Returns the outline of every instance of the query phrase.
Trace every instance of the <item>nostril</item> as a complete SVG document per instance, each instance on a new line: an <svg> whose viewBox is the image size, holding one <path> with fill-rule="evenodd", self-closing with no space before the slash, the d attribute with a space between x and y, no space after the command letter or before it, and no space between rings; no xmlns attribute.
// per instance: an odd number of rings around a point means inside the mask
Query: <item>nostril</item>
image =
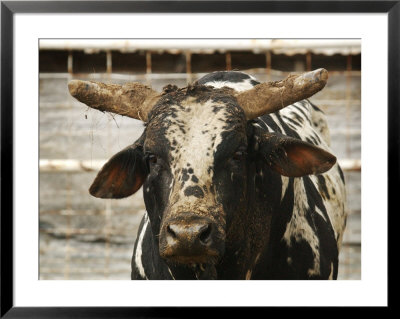
<svg viewBox="0 0 400 319"><path fill-rule="evenodd" d="M209 225L206 225L202 228L200 229L199 234L199 239L201 243L206 244L208 243L211 238L212 229L212 225L211 224L207 224Z"/></svg>
<svg viewBox="0 0 400 319"><path fill-rule="evenodd" d="M176 239L177 237L177 235L174 231L170 225L169 224L166 228L166 230L168 234L169 235L173 238Z"/></svg>

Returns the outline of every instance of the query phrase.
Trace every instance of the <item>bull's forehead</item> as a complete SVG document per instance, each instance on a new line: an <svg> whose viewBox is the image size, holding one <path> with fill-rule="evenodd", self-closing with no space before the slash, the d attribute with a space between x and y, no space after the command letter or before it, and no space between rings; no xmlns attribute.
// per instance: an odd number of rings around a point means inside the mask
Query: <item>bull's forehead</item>
<svg viewBox="0 0 400 319"><path fill-rule="evenodd" d="M209 179L212 175L214 163L214 157L219 146L223 142L224 136L228 132L240 134L243 129L239 108L236 108L221 101L217 101L210 99L204 102L198 102L193 98L189 98L176 107L177 111L168 118L168 125L165 135L170 145L172 145L170 152L171 158L171 170L173 174L180 173L184 175L186 171L190 174L196 173L198 175L192 175L192 180L201 179Z"/></svg>
<svg viewBox="0 0 400 319"><path fill-rule="evenodd" d="M147 128L153 137L162 137L165 143L161 146L168 155L169 166L173 179L170 186L171 194L178 195L180 203L184 198L191 197L190 202L207 197L210 191L215 166L216 156L225 150L232 151L230 147L219 147L226 142L235 146L235 142L245 139L246 122L244 113L233 97L227 96L212 96L208 98L201 98L191 96L180 100L175 104L171 104L161 112L152 118ZM230 137L229 141L225 140L226 136Z"/></svg>

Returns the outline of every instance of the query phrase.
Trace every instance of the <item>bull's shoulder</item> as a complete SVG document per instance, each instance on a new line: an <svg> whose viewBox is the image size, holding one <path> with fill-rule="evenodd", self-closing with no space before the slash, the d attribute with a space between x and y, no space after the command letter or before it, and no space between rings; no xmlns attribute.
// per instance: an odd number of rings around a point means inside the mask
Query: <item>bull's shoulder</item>
<svg viewBox="0 0 400 319"><path fill-rule="evenodd" d="M337 271L337 259L346 220L346 195L343 172L336 163L331 169L323 174L292 178L282 177L282 201L289 200L286 206L288 208L286 217L281 219L285 223L283 232L277 242L286 246L282 249L287 251L287 259L283 263L290 269L297 269L296 264L303 265L307 264L305 275L311 278L335 278ZM260 117L254 121L254 125L262 128L267 132L275 132L299 139L322 148L331 153L329 145L329 136L325 114L309 101L305 100L293 104L277 112ZM301 250L302 252L298 257L297 253Z"/></svg>
<svg viewBox="0 0 400 319"><path fill-rule="evenodd" d="M317 190L326 211L326 222L331 224L337 243L338 248L340 249L343 235L346 224L347 212L346 203L347 199L344 176L339 164L335 164L328 172L320 175L311 175L309 178Z"/></svg>
<svg viewBox="0 0 400 319"><path fill-rule="evenodd" d="M287 257L284 263L288 269L298 269L301 265L305 267L303 272L306 277L318 279L333 279L337 278L338 262L338 257L346 221L346 197L344 185L339 172L340 167L336 164L331 170L323 174L294 178L286 194L291 192L293 200L289 216L285 224L282 238L278 242L282 247L282 251L286 251Z"/></svg>

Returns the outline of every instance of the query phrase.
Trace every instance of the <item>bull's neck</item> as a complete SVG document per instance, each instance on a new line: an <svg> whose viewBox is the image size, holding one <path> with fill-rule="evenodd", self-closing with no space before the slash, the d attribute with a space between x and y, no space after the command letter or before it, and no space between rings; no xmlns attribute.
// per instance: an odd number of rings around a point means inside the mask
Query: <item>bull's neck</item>
<svg viewBox="0 0 400 319"><path fill-rule="evenodd" d="M271 246L271 234L272 224L281 211L282 187L282 181L281 176L273 172L264 171L260 178L254 178L254 176L260 176L254 166L249 168L245 205L235 213L227 231L226 246L225 254L219 268L218 277L221 279L253 279L253 271L263 260ZM275 185L272 189L269 185Z"/></svg>

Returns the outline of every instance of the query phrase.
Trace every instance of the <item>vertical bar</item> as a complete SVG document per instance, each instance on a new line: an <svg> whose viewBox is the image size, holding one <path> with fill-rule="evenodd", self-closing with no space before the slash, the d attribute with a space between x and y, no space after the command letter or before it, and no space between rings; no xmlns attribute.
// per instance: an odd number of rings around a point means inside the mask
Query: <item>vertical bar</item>
<svg viewBox="0 0 400 319"><path fill-rule="evenodd" d="M71 77L72 79L72 76L71 76L73 72L73 55L72 51L70 51L68 52L67 65L67 69L68 73Z"/></svg>
<svg viewBox="0 0 400 319"><path fill-rule="evenodd" d="M14 110L13 105L14 99L13 95L14 81L13 67L14 55L14 26L13 13L4 2L1 2L1 17L0 21L1 43L1 112L0 110L1 131L0 135L1 139L1 178L0 180L2 192L0 201L1 209L0 219L1 235L0 247L1 255L1 281L0 290L1 298L0 317L3 317L14 306L14 269L13 238L14 233L13 222L13 210L15 206L13 201L14 189L14 163L13 159L14 145ZM6 189L8 192L2 191Z"/></svg>
<svg viewBox="0 0 400 319"><path fill-rule="evenodd" d="M389 12L388 19L388 63L387 67L388 73L388 127L387 131L388 141L388 167L387 172L391 172L388 175L388 212L394 212L399 211L398 190L398 176L400 176L399 166L400 158L400 125L397 124L400 117L400 112L399 108L400 102L400 61L398 57L400 56L400 40L398 32L400 28L400 4L398 1ZM390 244L396 241L393 235L397 233L389 230L386 243L389 252ZM391 225L394 220L394 214L387 214L388 221L387 225Z"/></svg>
<svg viewBox="0 0 400 319"><path fill-rule="evenodd" d="M226 70L228 71L232 70L231 54L230 52L227 52L225 56L226 64Z"/></svg>
<svg viewBox="0 0 400 319"><path fill-rule="evenodd" d="M191 53L190 51L186 51L185 53L186 63L186 67L187 83L190 83L192 80L192 76L191 59Z"/></svg>
<svg viewBox="0 0 400 319"><path fill-rule="evenodd" d="M112 214L112 200L105 200L105 224L104 228L105 244L105 262L104 275L107 279L109 277L110 263L110 229ZM112 152L112 130L111 126L113 121L109 120L107 123L107 148L108 156L110 156ZM106 68L107 72L106 76L108 80L111 80L112 68L112 53L109 49L106 53Z"/></svg>
<svg viewBox="0 0 400 319"><path fill-rule="evenodd" d="M106 70L107 74L111 74L112 72L112 54L110 50L107 50L106 55Z"/></svg>
<svg viewBox="0 0 400 319"><path fill-rule="evenodd" d="M311 71L312 67L312 55L310 51L308 51L306 55L306 65L307 71Z"/></svg>
<svg viewBox="0 0 400 319"><path fill-rule="evenodd" d="M266 54L266 69L267 81L271 81L271 66L272 60L271 51L267 51Z"/></svg>
<svg viewBox="0 0 400 319"><path fill-rule="evenodd" d="M351 81L352 61L352 57L350 54L347 56L346 75L346 156L350 158L351 156L351 144L350 127L351 107L350 108L351 96Z"/></svg>
<svg viewBox="0 0 400 319"><path fill-rule="evenodd" d="M151 53L150 51L146 51L146 84L151 85L151 81L152 67L152 58Z"/></svg>
<svg viewBox="0 0 400 319"><path fill-rule="evenodd" d="M66 232L65 236L66 243L64 260L65 264L64 269L64 279L70 279L70 251L71 253L70 240L72 231L71 228L71 214L70 214L72 206L71 205L71 183L72 185L71 178L72 178L70 173L67 173L66 184L66 217ZM69 82L73 77L73 52L69 50L68 54L67 63L68 75L67 77ZM70 115L67 119L69 126L68 124L67 143L67 149L69 150L71 147L71 134ZM71 103L72 98L70 96L67 103L68 110L72 109L72 101ZM65 153L70 154L70 151ZM69 158L68 154L66 158Z"/></svg>
<svg viewBox="0 0 400 319"><path fill-rule="evenodd" d="M346 73L345 71L346 77L346 114L345 112L346 120L346 156L351 159L351 144L350 125L350 121L351 111L350 107L351 93L351 81L352 61L352 57L349 53L347 57L346 68ZM346 279L350 278L351 270L351 259L349 249L350 251L350 247L346 247L348 248L346 256L346 263L348 266L348 270L346 273Z"/></svg>

